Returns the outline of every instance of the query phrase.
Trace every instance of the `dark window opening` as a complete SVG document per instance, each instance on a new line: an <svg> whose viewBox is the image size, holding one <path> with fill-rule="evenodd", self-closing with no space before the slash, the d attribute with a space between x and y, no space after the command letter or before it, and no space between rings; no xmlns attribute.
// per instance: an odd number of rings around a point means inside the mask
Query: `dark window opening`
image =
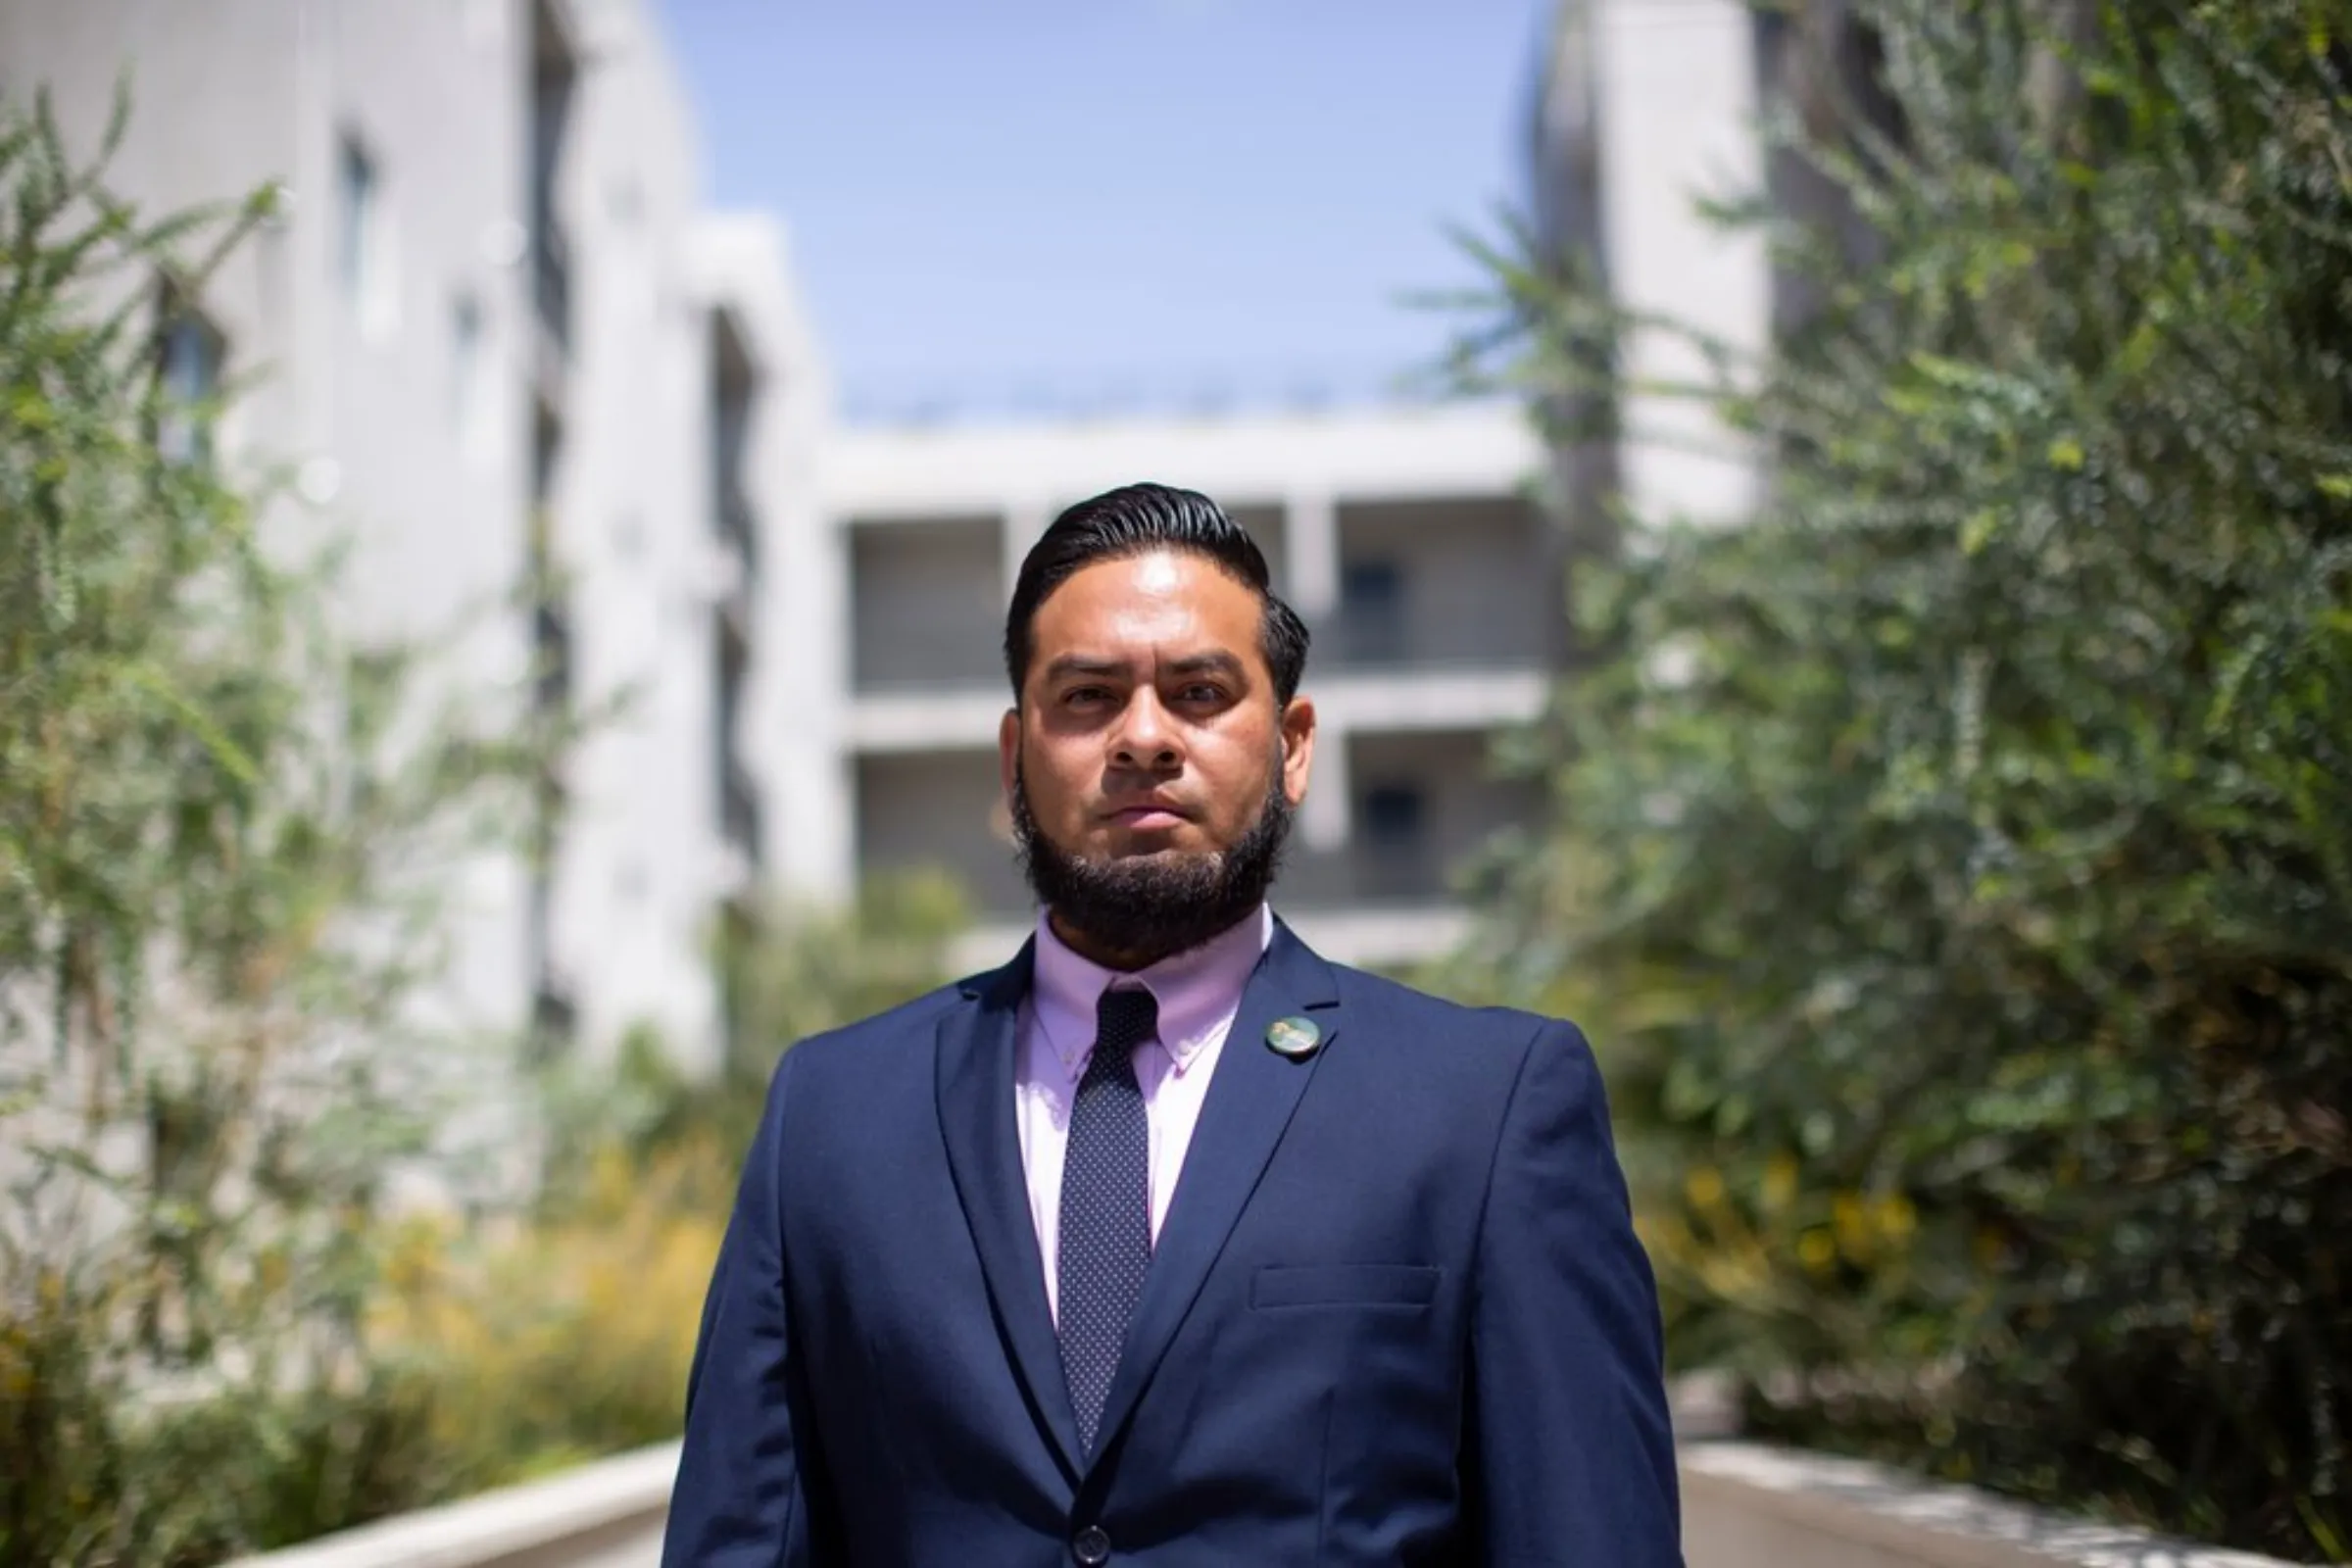
<svg viewBox="0 0 2352 1568"><path fill-rule="evenodd" d="M212 422L223 373L226 341L202 314L167 287L162 296L157 343L158 379L162 403L157 415L153 440L165 460L176 464L208 464L213 456Z"/></svg>
<svg viewBox="0 0 2352 1568"><path fill-rule="evenodd" d="M1396 563L1385 560L1348 562L1343 565L1339 609L1341 655L1347 662L1362 663L1390 663L1403 661L1407 652L1403 576Z"/></svg>
<svg viewBox="0 0 2352 1568"><path fill-rule="evenodd" d="M1372 786L1365 791L1360 804L1359 828L1366 895L1374 897L1413 897L1432 892L1428 861L1427 804L1425 790L1414 784L1395 783Z"/></svg>

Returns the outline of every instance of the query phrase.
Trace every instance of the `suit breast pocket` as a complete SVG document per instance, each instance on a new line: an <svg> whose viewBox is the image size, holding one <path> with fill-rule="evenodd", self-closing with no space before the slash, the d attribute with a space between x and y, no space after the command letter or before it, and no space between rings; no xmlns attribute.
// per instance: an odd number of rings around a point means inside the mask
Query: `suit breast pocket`
<svg viewBox="0 0 2352 1568"><path fill-rule="evenodd" d="M1423 1308L1435 1299L1443 1271L1437 1267L1405 1264L1356 1263L1306 1265L1268 1265L1258 1268L1252 1278L1249 1304L1255 1310L1321 1307Z"/></svg>

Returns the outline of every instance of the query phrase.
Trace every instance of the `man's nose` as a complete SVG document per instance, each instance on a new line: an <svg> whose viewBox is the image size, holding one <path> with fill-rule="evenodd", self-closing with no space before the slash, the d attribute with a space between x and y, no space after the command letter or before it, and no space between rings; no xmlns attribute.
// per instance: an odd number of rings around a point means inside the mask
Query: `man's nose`
<svg viewBox="0 0 2352 1568"><path fill-rule="evenodd" d="M1113 745L1113 760L1117 765L1141 769L1159 770L1174 766L1181 760L1180 739L1175 725L1151 687L1139 688L1124 708Z"/></svg>

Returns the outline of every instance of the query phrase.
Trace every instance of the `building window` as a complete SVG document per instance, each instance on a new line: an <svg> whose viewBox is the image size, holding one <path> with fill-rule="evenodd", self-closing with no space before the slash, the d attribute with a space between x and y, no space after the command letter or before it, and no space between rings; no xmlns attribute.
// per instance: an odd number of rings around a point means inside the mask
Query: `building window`
<svg viewBox="0 0 2352 1568"><path fill-rule="evenodd" d="M1363 817L1366 840L1377 847L1418 846L1423 838L1425 797L1421 789L1412 785L1383 785L1368 790L1365 798Z"/></svg>
<svg viewBox="0 0 2352 1568"><path fill-rule="evenodd" d="M1343 565L1340 597L1341 652L1344 661L1360 663L1392 663L1406 657L1403 576L1396 563L1390 559L1348 562Z"/></svg>
<svg viewBox="0 0 2352 1568"><path fill-rule="evenodd" d="M763 861L761 796L740 750L740 721L749 674L749 649L740 629L722 613L715 621L714 697L711 739L720 831L725 843L741 855L747 867L757 869Z"/></svg>
<svg viewBox="0 0 2352 1568"><path fill-rule="evenodd" d="M158 342L159 376L163 405L158 414L155 439L159 451L170 463L208 463L212 456L212 402L220 393L225 351L222 335L198 312L166 291Z"/></svg>
<svg viewBox="0 0 2352 1568"><path fill-rule="evenodd" d="M560 180L570 106L578 73L563 9L546 0L531 3L532 68L527 175L528 232L537 318L551 348L560 355L568 355L572 333L571 260L565 227L558 213Z"/></svg>
<svg viewBox="0 0 2352 1568"><path fill-rule="evenodd" d="M386 332L392 324L393 293L388 233L380 175L374 159L357 136L347 134L342 140L338 162L337 247L338 281L348 309L364 331L372 336Z"/></svg>
<svg viewBox="0 0 2352 1568"><path fill-rule="evenodd" d="M1419 786L1402 782L1369 787L1362 798L1360 819L1367 895L1375 897L1417 897L1431 891L1427 860L1426 796Z"/></svg>
<svg viewBox="0 0 2352 1568"><path fill-rule="evenodd" d="M477 297L466 292L454 302L451 318L451 416L462 453L469 459L479 460L491 450L496 394L482 307Z"/></svg>

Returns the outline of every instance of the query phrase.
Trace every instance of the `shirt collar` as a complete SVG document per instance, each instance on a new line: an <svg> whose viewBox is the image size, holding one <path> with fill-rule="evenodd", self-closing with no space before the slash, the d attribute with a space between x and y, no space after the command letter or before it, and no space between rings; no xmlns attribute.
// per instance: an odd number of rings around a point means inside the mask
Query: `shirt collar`
<svg viewBox="0 0 2352 1568"><path fill-rule="evenodd" d="M1199 946L1133 972L1114 971L1077 954L1058 938L1044 911L1037 920L1033 979L1037 1020L1072 1080L1079 1076L1091 1052L1099 998L1115 984L1139 985L1152 994L1158 1010L1154 1036L1180 1076L1233 1019L1243 990L1273 934L1273 914L1263 903L1253 913Z"/></svg>

